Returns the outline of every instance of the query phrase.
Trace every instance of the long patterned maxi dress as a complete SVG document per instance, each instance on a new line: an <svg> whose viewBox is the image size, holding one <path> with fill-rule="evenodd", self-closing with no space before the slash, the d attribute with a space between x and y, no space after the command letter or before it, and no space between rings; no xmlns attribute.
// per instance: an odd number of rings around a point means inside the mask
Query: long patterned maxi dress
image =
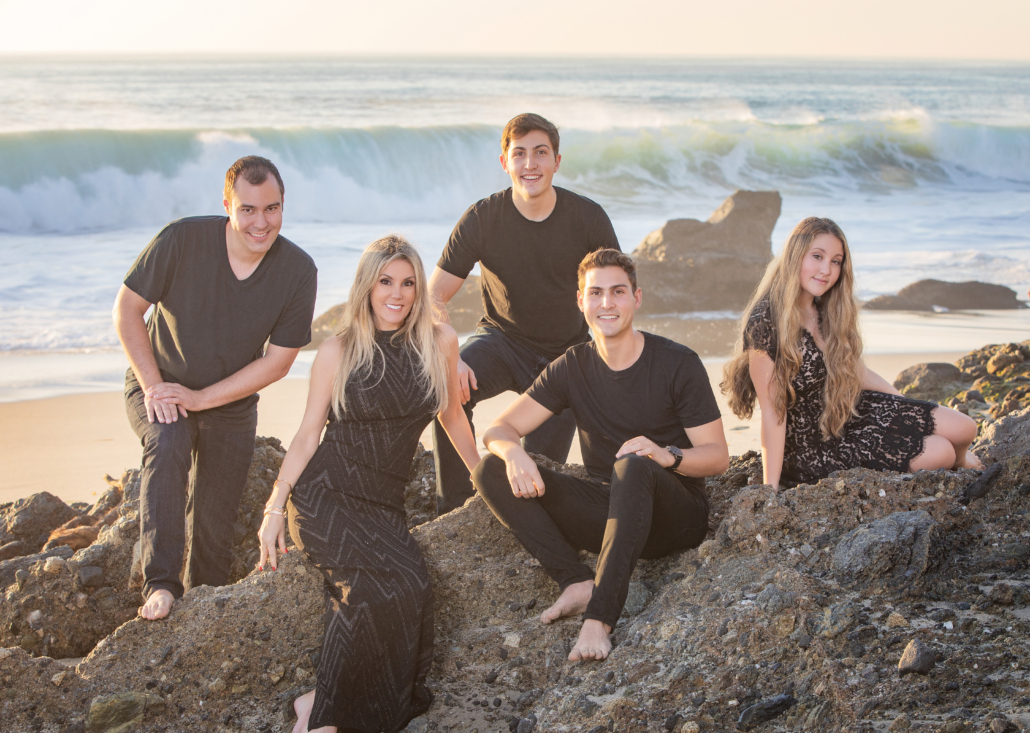
<svg viewBox="0 0 1030 733"><path fill-rule="evenodd" d="M823 356L811 334L802 328L802 365L792 384L796 397L794 405L788 410L782 476L787 483L815 482L835 471L863 467L877 470L908 471L910 461L923 452L925 438L934 432L935 421L931 411L938 406L934 403L876 391L862 390L856 408L856 414L845 425L840 435L823 440L819 423L824 407L823 393L828 371ZM744 335L744 347L766 352L775 362L778 340L768 301L760 301L749 316Z"/></svg>
<svg viewBox="0 0 1030 733"><path fill-rule="evenodd" d="M432 659L434 627L430 578L419 547L407 528L404 507L404 486L420 434L435 414L408 350L390 341L390 333L379 332L375 338L382 351L369 376L352 375L346 386L346 411L339 421L331 414L323 439L290 496L290 535L325 578L325 633L318 665L314 704L308 729L331 725L343 731L396 732L429 707L432 698L425 681Z"/></svg>

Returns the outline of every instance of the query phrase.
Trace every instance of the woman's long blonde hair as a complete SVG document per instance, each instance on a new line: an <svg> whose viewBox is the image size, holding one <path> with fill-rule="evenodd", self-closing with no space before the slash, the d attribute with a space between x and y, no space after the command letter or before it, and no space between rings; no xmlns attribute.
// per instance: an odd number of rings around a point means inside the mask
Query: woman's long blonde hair
<svg viewBox="0 0 1030 733"><path fill-rule="evenodd" d="M369 244L360 258L342 322L334 336L341 342L342 355L335 379L332 406L338 420L346 410L345 388L349 379L355 374L371 377L377 352L382 358L382 349L376 341L376 325L370 295L383 270L395 260L404 260L410 263L415 273L415 298L410 312L402 325L390 339L403 342L416 363L416 373L426 392L434 401L436 411L446 409L448 399L448 374L447 355L433 320L433 312L423 264L415 248L405 239L396 235L389 235ZM380 381L385 373L385 361L380 358L383 371L377 376Z"/></svg>
<svg viewBox="0 0 1030 733"><path fill-rule="evenodd" d="M748 350L744 348L743 335L752 312L761 301L768 301L770 319L775 330L777 346L771 392L776 413L782 420L795 402L796 396L792 384L800 369L802 361L802 331L804 320L799 304L801 265L815 237L824 233L831 234L841 242L844 256L838 281L815 302L820 315L820 329L825 342L824 361L828 372L823 395L824 407L819 423L824 439L838 435L852 416L860 393L864 367L861 359L862 344L858 323L858 305L854 295L854 279L850 253L845 235L836 223L826 218L809 217L800 222L791 233L783 250L769 265L762 280L744 311L734 355L724 368L723 393L728 394L731 410L741 419L751 419L757 395L750 375Z"/></svg>

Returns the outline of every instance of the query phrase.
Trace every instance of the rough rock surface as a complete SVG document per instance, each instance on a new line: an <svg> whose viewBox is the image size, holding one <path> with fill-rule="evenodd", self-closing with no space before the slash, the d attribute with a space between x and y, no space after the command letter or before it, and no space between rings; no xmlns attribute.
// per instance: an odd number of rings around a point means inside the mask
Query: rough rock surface
<svg viewBox="0 0 1030 733"><path fill-rule="evenodd" d="M4 505L0 506L0 547L14 541L20 541L26 550L23 554L38 552L46 542L51 532L81 513L46 491Z"/></svg>
<svg viewBox="0 0 1030 733"><path fill-rule="evenodd" d="M1019 343L999 344L986 346L962 357L954 365L940 364L918 364L900 373L894 383L895 387L908 396L918 399L925 399L948 405L981 421L1001 418L1030 406L1030 340Z"/></svg>
<svg viewBox="0 0 1030 733"><path fill-rule="evenodd" d="M735 458L727 474L707 481L712 505L712 533L700 548L639 565L633 577L633 598L616 627L612 654L605 662L569 663L566 657L580 625L574 618L543 627L536 617L558 595L555 586L476 497L456 512L413 528L433 578L437 626L435 658L430 680L436 699L428 712L409 727L410 731L560 731L593 733L683 731L1010 731L1030 727L1030 459L1016 442L990 443L990 417L978 450L999 468L987 491L966 506L961 501L979 473L965 470L898 474L855 469L779 492L758 484L762 469L757 453ZM16 648L0 650L0 729L54 733L83 730L91 710L119 699L129 714L145 699L137 731L290 731L292 698L311 687L323 626L321 579L297 552L288 554L277 572L252 573L234 586L190 590L161 623L132 619L109 634L74 669ZM25 606L17 621L25 630L49 636L47 616L26 599L49 596L34 575L70 572L57 556L6 590L4 609ZM409 506L427 514L429 453L417 455L408 490ZM922 646L934 663L924 674L899 674L903 649ZM870 560L856 564L842 581L838 558L854 554L863 545ZM857 541L862 536L880 536L887 549Z"/></svg>
<svg viewBox="0 0 1030 733"><path fill-rule="evenodd" d="M103 638L136 614L140 601L141 582L138 553L139 521L139 471L126 472L112 487L90 510L109 512L113 497L125 497L117 507L117 520L100 530L97 541L73 554L70 547L59 547L49 553L19 558L0 565L17 564L15 574L20 571L17 590L0 597L0 645L19 647L36 656L83 657ZM262 510L285 452L277 439L258 437L235 531L232 582L245 577L255 565L258 557L256 534L262 518ZM11 581L0 571L0 582L6 587ZM56 554L61 562L51 562L47 556Z"/></svg>
<svg viewBox="0 0 1030 733"><path fill-rule="evenodd" d="M644 292L641 313L679 313L693 311L742 310L761 278L772 256L771 235L781 210L781 195L777 192L736 191L704 222L691 219L671 220L645 238L633 253L638 269L638 282Z"/></svg>
<svg viewBox="0 0 1030 733"><path fill-rule="evenodd" d="M874 310L901 310L930 311L935 306L942 307L952 310L974 310L1019 309L1027 306L1018 300L1016 292L1008 287L972 281L966 282L947 282L930 279L916 282L900 290L897 295L880 296L865 303L864 308Z"/></svg>

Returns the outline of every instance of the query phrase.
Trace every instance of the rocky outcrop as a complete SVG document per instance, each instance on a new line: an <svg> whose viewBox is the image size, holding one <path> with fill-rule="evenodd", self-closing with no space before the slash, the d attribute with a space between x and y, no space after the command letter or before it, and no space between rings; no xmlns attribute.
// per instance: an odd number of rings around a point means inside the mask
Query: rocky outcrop
<svg viewBox="0 0 1030 733"><path fill-rule="evenodd" d="M47 541L51 532L81 513L58 498L46 492L42 492L6 505L0 512L0 552L8 543L17 541L24 550L21 554L30 554L39 551Z"/></svg>
<svg viewBox="0 0 1030 733"><path fill-rule="evenodd" d="M978 569L995 542L1024 531L1030 498L1017 490L1030 474L1007 475L992 492L964 509L957 500L977 474L971 471L894 474L857 469L776 494L766 487L738 484L760 468L753 457L734 460L731 472L712 487L718 531L698 549L640 564L632 579L638 599L618 623L612 655L603 663L569 663L566 656L580 624L574 619L543 627L535 617L557 594L555 586L476 497L463 508L414 529L433 578L437 628L432 708L408 730L662 731L775 730L836 731L885 729L904 715L911 726L933 731L947 714L969 731L988 730L995 720L1018 726L1030 722L1030 709L1021 702L1024 668L1030 665L1026 562ZM277 572L254 573L232 587L194 589L177 603L169 620L153 623L133 619L108 636L73 670L15 649L0 651L0 706L11 730L65 731L102 712L131 718L139 731L230 729L288 732L292 725L291 700L313 684L323 624L322 580L298 552L288 554ZM919 527L937 527L933 562L903 582L844 587L837 580L835 561L859 529L890 524L905 513L919 517ZM864 564L864 577L890 579L906 561Z"/></svg>
<svg viewBox="0 0 1030 733"><path fill-rule="evenodd" d="M905 395L946 404L979 420L995 420L1030 406L1030 340L1019 343L990 345L974 351L961 358L953 365L935 363L914 365L900 373L893 384Z"/></svg>
<svg viewBox="0 0 1030 733"><path fill-rule="evenodd" d="M1004 286L973 281L955 283L930 279L916 282L900 290L897 295L886 295L877 297L865 303L864 308L872 310L892 310L931 311L936 309L957 310L1006 310L1023 308L1027 305L1018 300L1016 291Z"/></svg>
<svg viewBox="0 0 1030 733"><path fill-rule="evenodd" d="M771 235L781 210L781 195L777 192L736 191L704 222L691 219L671 220L645 238L633 253L638 269L638 282L644 293L641 314L674 313L743 309L761 278L772 256Z"/></svg>
<svg viewBox="0 0 1030 733"><path fill-rule="evenodd" d="M413 528L433 579L437 639L430 681L436 701L408 731L694 731L752 730L857 731L889 730L1010 731L1030 726L1030 541L1030 453L1025 448L1029 410L986 422L978 449L990 464L989 472L940 471L899 474L854 469L779 492L761 484L761 457L754 452L735 458L726 474L708 480L711 535L699 548L638 565L608 661L570 664L566 657L580 625L575 618L543 627L536 617L558 594L553 582L476 497L457 511ZM127 621L109 634L73 669L20 648L0 649L0 718L3 730L66 733L108 723L139 731L194 730L290 731L293 698L313 685L323 625L322 580L299 553L290 552L275 572L251 573L233 586L190 590L164 622ZM89 604L95 603L97 569L106 583L110 567L86 551L36 562L5 592L1 631L12 625L55 649L49 599L67 600L68 586L47 586L36 575L75 573ZM419 450L405 492L411 516L431 514L431 452ZM118 521L101 532L100 543L111 541L136 494L129 476ZM280 448L269 442L257 466L271 470ZM997 349L968 363L977 365L999 353Z"/></svg>

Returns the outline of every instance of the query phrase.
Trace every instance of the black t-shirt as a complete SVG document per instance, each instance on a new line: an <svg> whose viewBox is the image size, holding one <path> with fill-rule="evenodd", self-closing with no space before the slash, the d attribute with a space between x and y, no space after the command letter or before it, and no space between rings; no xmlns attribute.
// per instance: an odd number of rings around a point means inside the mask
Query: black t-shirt
<svg viewBox="0 0 1030 733"><path fill-rule="evenodd" d="M660 446L674 445L683 449L691 448L691 444L684 430L712 422L721 416L705 369L696 353L687 347L660 336L642 332L645 340L641 355L633 365L619 372L610 369L599 354L594 342L583 343L570 349L547 367L525 394L556 415L567 407L573 410L578 428L584 464L592 479L610 484L617 451L625 442L638 436L645 436ZM684 484L704 490L703 479L679 475Z"/></svg>
<svg viewBox="0 0 1030 733"><path fill-rule="evenodd" d="M467 210L455 227L438 263L441 269L460 278L466 278L477 262L481 264L483 301L485 313L480 325L496 328L551 361L571 346L588 339L588 328L576 303L578 264L589 252L604 248L620 249L611 221L602 208L593 201L555 186L557 198L553 211L544 221L535 222L525 218L514 205L511 188L477 202Z"/></svg>
<svg viewBox="0 0 1030 733"><path fill-rule="evenodd" d="M167 225L141 253L123 281L129 289L155 305L147 324L153 351L163 379L194 389L202 389L230 376L263 355L265 342L287 348L301 348L309 342L316 292L317 271L311 256L280 235L251 275L242 281L235 277L228 258L225 232L228 216L207 216L182 219ZM256 394L205 412L207 417L222 426L248 429L256 424L256 406L258 398ZM135 382L130 368L128 379Z"/></svg>

